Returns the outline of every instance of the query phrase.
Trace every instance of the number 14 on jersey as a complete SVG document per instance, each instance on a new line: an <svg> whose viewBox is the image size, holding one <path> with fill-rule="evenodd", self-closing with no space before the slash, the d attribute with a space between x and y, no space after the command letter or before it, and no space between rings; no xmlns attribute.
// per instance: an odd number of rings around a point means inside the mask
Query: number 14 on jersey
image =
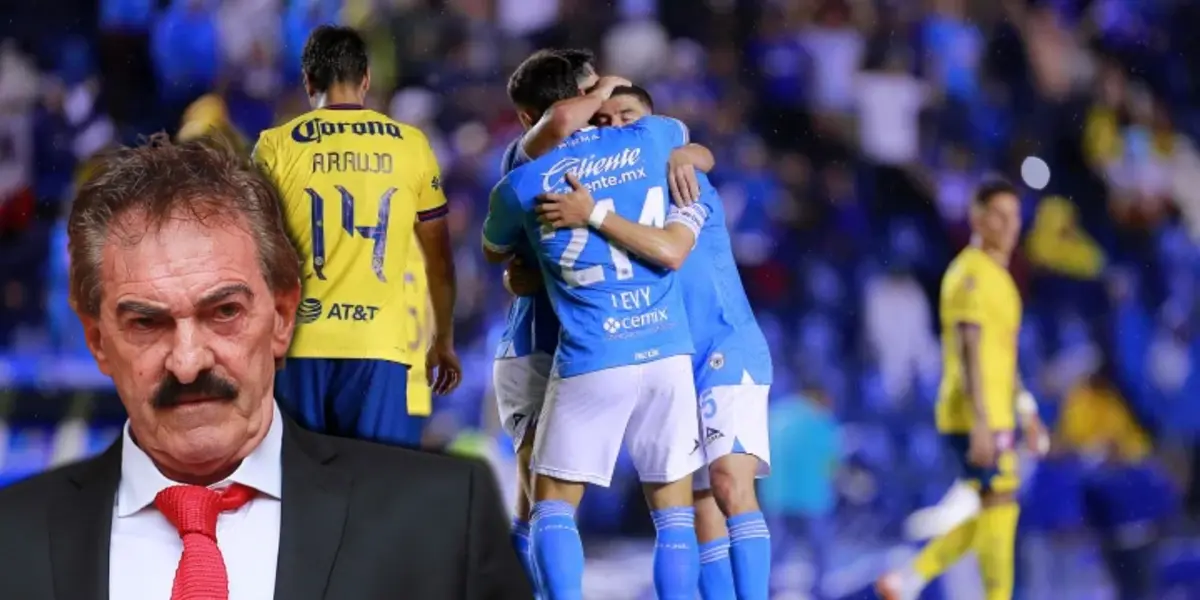
<svg viewBox="0 0 1200 600"><path fill-rule="evenodd" d="M592 231L587 227L571 229L571 237L566 248L558 261L564 281L572 287L586 287L605 280L604 265L599 264L577 269L576 264L590 240ZM664 226L666 211L665 193L663 186L654 186L647 190L642 209L638 220L639 224L660 228ZM627 280L633 277L633 265L626 250L615 245L606 240L612 265L615 271L617 280ZM615 212L614 199L600 199L595 201L596 207L602 207L608 212ZM547 239L554 236L555 232L551 230L543 233L542 239Z"/></svg>
<svg viewBox="0 0 1200 600"><path fill-rule="evenodd" d="M353 238L357 236L373 242L371 267L378 280L387 283L384 268L384 261L386 254L391 198L397 190L389 187L380 197L376 224L372 226L360 226L355 224L355 199L351 193L342 186L334 186L340 195L342 227L345 233ZM326 280L324 270L327 265L324 210L325 200L320 194L311 188L305 188L310 200L311 212L313 269L317 279Z"/></svg>

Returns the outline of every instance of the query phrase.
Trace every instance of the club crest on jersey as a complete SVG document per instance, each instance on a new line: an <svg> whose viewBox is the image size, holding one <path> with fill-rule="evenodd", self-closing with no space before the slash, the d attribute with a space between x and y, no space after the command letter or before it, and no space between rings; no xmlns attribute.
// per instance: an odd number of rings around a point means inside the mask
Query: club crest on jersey
<svg viewBox="0 0 1200 600"><path fill-rule="evenodd" d="M722 352L715 352L709 357L708 364L711 369L718 370L722 368L725 364L725 358Z"/></svg>
<svg viewBox="0 0 1200 600"><path fill-rule="evenodd" d="M550 191L563 189L566 185L565 176L569 173L574 174L579 180L583 181L596 178L615 171L631 170L639 163L641 148L626 148L615 154L598 157L591 155L582 158L576 157L564 157L543 173L543 190Z"/></svg>

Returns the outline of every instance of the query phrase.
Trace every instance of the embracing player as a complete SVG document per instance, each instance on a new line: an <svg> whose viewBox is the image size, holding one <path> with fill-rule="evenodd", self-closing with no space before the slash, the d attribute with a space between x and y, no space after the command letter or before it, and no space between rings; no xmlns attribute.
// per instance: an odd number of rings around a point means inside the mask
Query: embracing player
<svg viewBox="0 0 1200 600"><path fill-rule="evenodd" d="M537 195L566 189L574 176L612 197L601 205L617 214L661 226L667 217L666 172L669 151L686 143L686 126L672 119L651 118L631 127L579 131L550 153L509 173L493 192L484 232L485 253L492 262L507 261L518 243L528 243L536 252L561 329L553 368L534 443L533 469L537 473L532 533L537 569L550 599L576 599L582 596L583 548L573 516L587 483L608 486L623 441L643 482L657 529L654 578L659 598L692 600L698 586L699 562L691 503L691 474L703 464L703 455L693 447L698 421L690 355L692 347L685 320L683 302L673 273L643 264L585 229L555 231L539 225L534 208ZM564 65L550 65L525 83L558 92L531 109L544 112L556 101L579 96L576 74Z"/></svg>
<svg viewBox="0 0 1200 600"><path fill-rule="evenodd" d="M1043 452L1041 423L1032 397L1023 391L1017 371L1017 346L1023 303L1007 267L1022 226L1018 190L1005 181L986 182L976 193L971 206L972 243L952 261L943 278L940 297L944 367L936 410L936 425L962 465L963 477L944 503L959 503L965 488L971 508L959 512L959 524L930 541L910 565L881 579L876 588L885 600L916 600L924 586L973 549L977 556L986 600L1010 600L1013 594L1014 548L1019 509L1015 496L1019 483L1014 438L1018 424L1024 429L1025 440L1035 452Z"/></svg>
<svg viewBox="0 0 1200 600"><path fill-rule="evenodd" d="M276 395L285 411L308 429L409 447L419 445L421 416L410 416L406 402L410 365L426 364L435 369L434 391L442 394L456 387L462 372L453 348L454 267L438 164L425 136L418 130L362 106L370 84L365 42L357 32L347 27L321 26L312 31L303 51L302 66L305 88L314 110L260 135L254 157L280 188L288 231L305 258L304 299L300 306L295 336L283 369L276 376ZM436 331L426 358L418 355L424 344L410 320L424 311L426 300L410 264L423 258ZM413 230L423 255L414 256Z"/></svg>
<svg viewBox="0 0 1200 600"><path fill-rule="evenodd" d="M515 295L493 363L493 387L502 426L512 439L517 458L518 490L512 528L513 545L537 593L538 577L534 574L529 534L532 500L530 465L537 420L541 411L559 334L559 322L543 286L536 253L530 244L521 242L514 246L513 255L505 269L505 286ZM515 70L509 82L508 93L525 131L506 148L501 167L503 174L551 150L574 130L564 131L590 103L593 112L616 84L607 84L599 90L586 94L599 80L592 65L593 55L588 50L561 49L536 51ZM563 91L536 87L527 82L545 79L544 72L564 70L574 74L568 78L575 82L576 96L556 103L543 112L534 108L562 95ZM536 277L521 277L531 269L536 273Z"/></svg>
<svg viewBox="0 0 1200 600"><path fill-rule="evenodd" d="M754 481L769 472L768 395L773 376L770 352L749 304L734 260L722 202L703 172L687 178L699 186L691 191L689 181L672 182L678 196L699 198L698 203L672 209L664 228L643 225L613 213L593 218L597 205L587 187L577 186L568 194L548 194L537 209L544 222L558 228L591 227L609 241L647 261L678 272L695 349L692 360L703 429L694 446L703 448L710 468L695 475L697 532L701 547L701 594L707 600L736 597L740 600L766 600L769 595L770 569L770 541L767 526L757 503ZM632 87L618 88L595 116L601 126L627 126L653 112L652 98L642 87ZM698 161L702 171L712 168L711 153L707 161Z"/></svg>

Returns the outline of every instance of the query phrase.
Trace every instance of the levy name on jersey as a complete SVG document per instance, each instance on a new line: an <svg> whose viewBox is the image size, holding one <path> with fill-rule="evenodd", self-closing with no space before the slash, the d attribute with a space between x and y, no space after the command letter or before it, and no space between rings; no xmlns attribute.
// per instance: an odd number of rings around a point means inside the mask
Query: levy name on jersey
<svg viewBox="0 0 1200 600"><path fill-rule="evenodd" d="M572 173L592 192L598 206L645 225L663 227L667 216L666 169L670 151L687 142L686 126L674 119L652 116L622 128L584 129L565 141L556 150L511 172L495 189L484 235L486 244L494 250L509 251L524 238L536 251L548 284L550 297L562 326L555 366L563 377L693 352L682 296L674 273L646 264L587 228L557 230L539 225L534 210L537 197L543 193L570 191L565 175Z"/></svg>

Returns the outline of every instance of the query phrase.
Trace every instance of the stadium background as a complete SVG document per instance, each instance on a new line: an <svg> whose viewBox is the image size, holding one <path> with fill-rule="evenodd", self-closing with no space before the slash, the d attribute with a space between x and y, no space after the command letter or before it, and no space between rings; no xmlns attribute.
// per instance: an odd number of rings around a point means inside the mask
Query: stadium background
<svg viewBox="0 0 1200 600"><path fill-rule="evenodd" d="M972 186L990 171L1016 177L1024 156L1041 156L1053 170L1049 188L1023 196L1026 233L1013 270L1026 301L1020 353L1021 371L1057 436L1054 454L1026 471L1018 572L1020 598L1126 598L1149 597L1200 598L1200 555L1195 530L1200 418L1200 159L1194 146L1200 129L1200 3L1179 0L283 0L15 0L0 12L0 395L0 483L97 451L114 437L122 420L119 405L87 354L67 304L63 220L74 186L94 152L154 131L226 127L251 143L259 130L307 108L298 87L300 46L313 25L336 20L363 28L371 42L375 107L426 130L440 158L452 210L460 283L458 330L466 381L452 396L438 400L427 442L487 455L507 478L513 457L498 432L489 388L491 353L504 316L498 273L481 262L478 231L503 148L520 130L504 94L505 77L528 52L544 45L594 48L603 69L648 85L663 113L682 118L718 158L715 181L727 205L739 263L777 364L772 411L777 472L764 496L777 524L779 598L805 598L815 573L824 573L824 598L854 594L913 550L900 535L905 515L938 499L953 476L933 430L931 409L940 367L934 308L941 271L966 240L966 211ZM627 464L610 491L591 491L580 516L590 536L588 585L595 598L638 598L646 594L649 525ZM969 561L931 588L927 597L977 598Z"/></svg>

